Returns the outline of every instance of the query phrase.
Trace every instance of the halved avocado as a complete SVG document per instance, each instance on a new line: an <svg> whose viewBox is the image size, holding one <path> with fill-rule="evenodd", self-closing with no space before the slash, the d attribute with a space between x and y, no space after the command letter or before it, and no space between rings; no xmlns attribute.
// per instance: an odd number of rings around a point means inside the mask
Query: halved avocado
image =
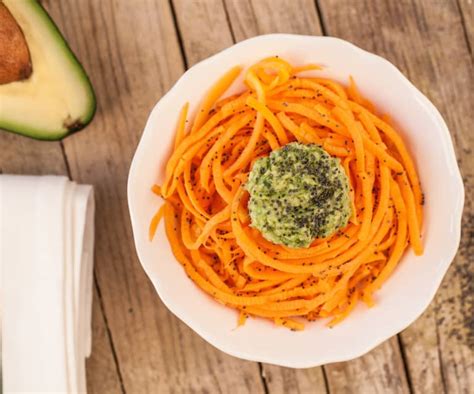
<svg viewBox="0 0 474 394"><path fill-rule="evenodd" d="M90 82L83 68L69 47L56 26L42 6L35 0L0 0L0 128L34 138L48 140L56 140L81 129L90 122L94 115L96 107L95 95Z"/></svg>

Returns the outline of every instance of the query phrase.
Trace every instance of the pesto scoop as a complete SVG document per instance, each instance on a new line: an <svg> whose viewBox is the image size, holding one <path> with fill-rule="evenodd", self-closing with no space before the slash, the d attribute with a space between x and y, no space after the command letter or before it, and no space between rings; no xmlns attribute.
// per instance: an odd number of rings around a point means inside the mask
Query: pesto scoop
<svg viewBox="0 0 474 394"><path fill-rule="evenodd" d="M347 225L351 212L348 178L338 159L332 157L320 147L312 144L306 145L294 142L270 153L268 157L261 158L254 163L245 187L250 194L250 198L248 206L251 220L251 226L258 229L266 239L276 244L281 244L295 248L306 248L312 243L314 239L328 237Z"/></svg>

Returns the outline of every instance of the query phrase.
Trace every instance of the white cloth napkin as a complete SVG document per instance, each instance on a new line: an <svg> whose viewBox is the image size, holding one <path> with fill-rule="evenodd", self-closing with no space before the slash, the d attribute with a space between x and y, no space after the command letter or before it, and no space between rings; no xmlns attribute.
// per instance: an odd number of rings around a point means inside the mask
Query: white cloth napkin
<svg viewBox="0 0 474 394"><path fill-rule="evenodd" d="M19 392L68 393L86 392L85 369L85 359L91 353L91 320L94 225L94 200L91 186L78 185L64 177L54 176L20 176L0 175L0 261L2 269L1 301L2 309L2 367L3 393Z"/></svg>

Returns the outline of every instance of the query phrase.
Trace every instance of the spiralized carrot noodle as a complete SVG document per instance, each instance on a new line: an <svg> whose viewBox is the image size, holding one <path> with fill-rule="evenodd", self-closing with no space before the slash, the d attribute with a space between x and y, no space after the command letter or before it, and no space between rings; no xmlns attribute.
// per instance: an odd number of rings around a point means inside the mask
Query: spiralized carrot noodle
<svg viewBox="0 0 474 394"><path fill-rule="evenodd" d="M237 311L239 325L244 324L247 317L260 317L294 330L303 329L303 319L331 318L329 325L337 324L349 315L359 300L372 307L374 301L373 293L383 285L399 263L404 252L410 244L417 256L423 253L421 238L423 196L414 163L402 138L384 116L378 115L372 102L362 96L353 79L349 79L347 87L330 79L300 76L299 72L321 69L313 65L294 66L279 57L270 57L252 65L245 74L245 88L240 94L221 98L242 70L238 67L231 68L207 93L193 121L187 126L188 103L180 112L173 151L167 163L165 178L161 186L153 185L152 190L164 199L164 204L152 219L150 227L150 239L154 236L158 223L163 215L167 236L174 254L192 281L215 300ZM349 179L352 216L346 227L324 239L316 239L309 248L294 249L267 241L251 224L247 207L249 196L244 187L248 174L256 160L285 145L295 141L305 144L317 144L339 160Z"/></svg>

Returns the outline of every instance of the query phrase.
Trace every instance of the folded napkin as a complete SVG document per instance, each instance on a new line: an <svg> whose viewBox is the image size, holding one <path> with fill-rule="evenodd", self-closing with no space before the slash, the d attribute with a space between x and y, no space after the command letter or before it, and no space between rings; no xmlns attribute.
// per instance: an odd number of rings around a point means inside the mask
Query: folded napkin
<svg viewBox="0 0 474 394"><path fill-rule="evenodd" d="M91 353L91 320L94 220L94 200L91 186L78 185L64 177L54 176L18 176L0 175L0 241L2 327L2 367L3 393L24 392L67 393L86 392L85 369L85 359Z"/></svg>

